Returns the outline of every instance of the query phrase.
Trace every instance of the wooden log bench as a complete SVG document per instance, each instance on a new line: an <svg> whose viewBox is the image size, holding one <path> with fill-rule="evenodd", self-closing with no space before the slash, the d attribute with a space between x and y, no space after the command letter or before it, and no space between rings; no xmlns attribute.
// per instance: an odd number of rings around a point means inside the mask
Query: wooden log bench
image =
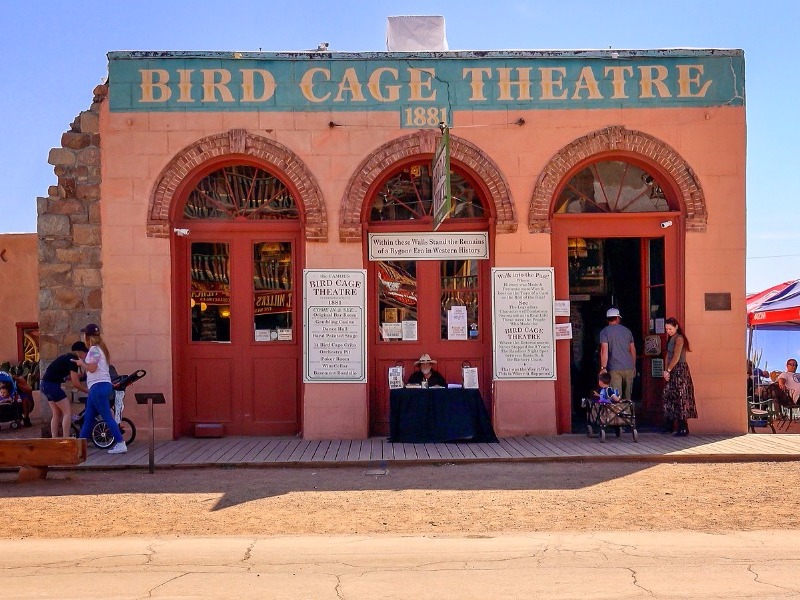
<svg viewBox="0 0 800 600"><path fill-rule="evenodd" d="M46 478L49 466L75 466L87 460L87 440L71 438L33 438L26 439L0 440L0 467L19 467L17 481L23 481Z"/></svg>

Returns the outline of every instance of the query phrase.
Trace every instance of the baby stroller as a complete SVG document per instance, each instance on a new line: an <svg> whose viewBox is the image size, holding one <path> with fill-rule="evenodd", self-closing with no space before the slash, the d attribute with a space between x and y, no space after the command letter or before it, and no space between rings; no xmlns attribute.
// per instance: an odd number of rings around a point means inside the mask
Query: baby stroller
<svg viewBox="0 0 800 600"><path fill-rule="evenodd" d="M126 388L146 375L146 370L140 369L129 375L118 375L112 365L110 371L112 382L112 392L109 397L109 403L126 444L132 443L136 436L136 428L133 421L121 415L124 408L124 398ZM108 448L114 444L114 438L107 424L98 414L95 423L92 429L90 439L95 446L102 449ZM73 417L71 431L72 437L78 437L84 422L85 408ZM85 403L86 399L84 396L80 401Z"/></svg>
<svg viewBox="0 0 800 600"><path fill-rule="evenodd" d="M598 436L602 444L606 441L606 427L614 427L616 437L621 437L622 427L629 427L632 433L633 441L638 443L638 432L636 428L635 409L633 401L624 400L616 402L602 401L598 398L582 398L582 406L586 409L587 437L593 437L595 428L599 429Z"/></svg>
<svg viewBox="0 0 800 600"><path fill-rule="evenodd" d="M9 397L0 403L0 424L9 423L12 430L15 430L21 427L23 423L23 408L22 399L18 393L15 380L9 372L5 371L0 371L0 383L9 384L11 388L11 393Z"/></svg>

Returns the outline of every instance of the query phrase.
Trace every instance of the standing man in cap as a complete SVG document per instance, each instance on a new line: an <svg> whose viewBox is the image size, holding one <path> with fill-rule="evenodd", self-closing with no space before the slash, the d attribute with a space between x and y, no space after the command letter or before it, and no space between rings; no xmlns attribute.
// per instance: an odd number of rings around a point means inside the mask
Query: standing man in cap
<svg viewBox="0 0 800 600"><path fill-rule="evenodd" d="M611 378L611 387L621 390L621 398L628 401L632 400L632 389L635 376L636 350L632 332L621 323L621 316L618 308L610 308L606 314L608 325L602 329L599 335L600 349L600 374L608 372Z"/></svg>

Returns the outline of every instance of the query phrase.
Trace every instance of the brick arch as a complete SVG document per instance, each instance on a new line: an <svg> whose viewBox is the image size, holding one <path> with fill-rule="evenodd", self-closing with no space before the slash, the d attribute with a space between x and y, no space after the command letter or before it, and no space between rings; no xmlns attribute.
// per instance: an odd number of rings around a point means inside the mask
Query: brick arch
<svg viewBox="0 0 800 600"><path fill-rule="evenodd" d="M636 155L651 163L659 166L671 179L685 210L687 231L705 231L707 226L707 214L705 197L697 176L685 160L670 146L661 140L640 131L629 130L621 126L611 126L591 133L574 141L560 150L545 167L537 179L529 210L529 232L534 233L550 233L550 216L556 190L572 168L589 157L603 153L620 152Z"/></svg>
<svg viewBox="0 0 800 600"><path fill-rule="evenodd" d="M203 138L181 150L160 173L150 198L147 227L147 236L152 237L168 237L170 229L169 217L172 204L182 199L174 197L181 182L195 169L210 160L229 155L243 155L255 158L272 166L290 181L298 193L297 202L304 220L306 241L327 241L327 216L322 192L313 175L300 158L285 146L275 141L237 129Z"/></svg>
<svg viewBox="0 0 800 600"><path fill-rule="evenodd" d="M362 242L361 215L367 192L375 181L388 169L400 160L417 155L430 155L435 152L438 136L436 130L423 130L388 142L381 146L359 165L346 187L341 206L340 217L340 241L345 242ZM496 232L501 233L514 232L517 228L517 220L509 186L497 165L482 151L475 145L461 138L451 135L451 158L471 170L484 184L490 192L496 214Z"/></svg>

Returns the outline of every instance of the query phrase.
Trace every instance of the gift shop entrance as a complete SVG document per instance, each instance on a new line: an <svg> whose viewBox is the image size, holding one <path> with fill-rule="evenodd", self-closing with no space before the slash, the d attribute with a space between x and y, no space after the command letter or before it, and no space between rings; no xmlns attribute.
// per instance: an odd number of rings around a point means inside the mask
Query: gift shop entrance
<svg viewBox="0 0 800 600"><path fill-rule="evenodd" d="M368 304L370 435L386 435L389 430L389 402L388 371L390 367L403 366L405 381L418 366L417 361L425 353L435 360L434 368L453 384L462 383L462 366L477 367L479 388L487 408L491 402L490 230L480 189L467 173L454 166L451 174L452 206L450 216L433 232L430 160L405 166L384 180L373 195L366 238L368 279Z"/></svg>
<svg viewBox="0 0 800 600"><path fill-rule="evenodd" d="M581 398L588 397L596 387L600 364L599 332L607 325L606 311L613 307L620 311L622 324L632 331L636 347L636 377L631 398L636 402L637 425L645 429L662 425L661 393L663 388L662 369L666 338L663 321L672 315L681 318L683 284L680 276L683 252L680 213L672 211L660 187L653 192L647 182L652 180L648 173L619 160L611 165L600 163L586 169L568 184L555 206L563 211L553 216L553 232L556 298L570 298L571 343L557 345L558 378L556 388L560 432L586 432L585 410L581 407ZM591 200L575 190L581 185L574 180L579 177L594 176L594 184L590 186ZM616 186L608 185L609 178L616 182Z"/></svg>

